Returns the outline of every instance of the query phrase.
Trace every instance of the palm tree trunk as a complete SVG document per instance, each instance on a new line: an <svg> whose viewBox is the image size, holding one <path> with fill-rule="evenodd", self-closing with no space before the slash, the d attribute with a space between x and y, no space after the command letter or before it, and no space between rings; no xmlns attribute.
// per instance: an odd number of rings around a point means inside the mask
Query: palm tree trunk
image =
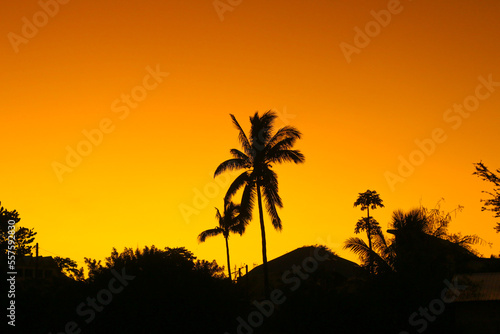
<svg viewBox="0 0 500 334"><path fill-rule="evenodd" d="M256 184L257 191L259 211L261 231L262 243L263 266L264 278L264 290L266 298L269 297L269 280L268 276L267 257L266 238L265 234L265 230L263 214L262 200L260 190L260 185L258 180Z"/></svg>
<svg viewBox="0 0 500 334"><path fill-rule="evenodd" d="M228 270L229 280L232 281L231 274L230 258L229 254L228 237L225 237L226 244L227 260L228 266Z"/></svg>

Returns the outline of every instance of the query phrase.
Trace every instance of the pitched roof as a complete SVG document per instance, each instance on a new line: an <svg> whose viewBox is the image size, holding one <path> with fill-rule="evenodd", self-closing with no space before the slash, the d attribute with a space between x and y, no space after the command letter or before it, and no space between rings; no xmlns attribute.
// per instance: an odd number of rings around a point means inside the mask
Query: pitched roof
<svg viewBox="0 0 500 334"><path fill-rule="evenodd" d="M291 270L292 266L302 266L305 260L311 257L314 258L316 246L305 246L294 250L272 260L268 261L268 269L270 285L276 287L284 284L282 280L282 275L287 271ZM342 258L334 254L330 254L329 259L323 262L317 261L319 267L323 268L327 272L347 279L358 275L360 271L359 265L355 263ZM249 291L256 296L263 293L263 266L259 265L253 269L246 275L237 280L250 283ZM324 254L324 250L320 250L318 254Z"/></svg>

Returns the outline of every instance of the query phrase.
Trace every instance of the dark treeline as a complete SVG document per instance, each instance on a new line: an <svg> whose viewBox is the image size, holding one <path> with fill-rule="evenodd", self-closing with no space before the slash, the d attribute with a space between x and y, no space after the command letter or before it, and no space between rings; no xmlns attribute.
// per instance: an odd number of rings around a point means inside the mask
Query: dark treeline
<svg viewBox="0 0 500 334"><path fill-rule="evenodd" d="M56 276L49 279L28 279L18 282L16 301L17 309L16 330L21 333L171 333L183 333L222 332L225 325L230 322L242 303L237 287L224 278L223 269L214 262L196 260L192 253L183 248L173 248L159 249L153 246L139 250L125 249L121 254L114 250L103 266L94 260L87 259L89 274L85 280L79 281L63 276Z"/></svg>
<svg viewBox="0 0 500 334"><path fill-rule="evenodd" d="M248 279L229 280L224 269L215 262L199 260L185 248L158 248L154 246L134 250L129 248L119 253L115 248L104 262L86 258L87 274L85 278L73 261L57 261L61 274L46 278L23 279L17 282L16 301L16 333L267 333L420 333L461 333L456 323L453 303L445 304L445 309L435 316L429 307L434 299L453 298L454 286L460 295L463 282L454 282L453 278L459 273L500 272L499 259L482 259L471 246L481 241L477 237L450 234L447 229L452 216L437 209L420 208L406 212L395 211L387 233L376 227L371 229L372 251L361 238L349 238L344 245L360 256L361 266L342 259L323 246L312 247L324 258L314 261L315 252L311 251L305 255L285 256L269 262L270 288L283 293L278 297L265 298L260 266L251 271ZM350 266L352 273L341 268L346 265ZM441 292L445 289L451 290L444 297Z"/></svg>

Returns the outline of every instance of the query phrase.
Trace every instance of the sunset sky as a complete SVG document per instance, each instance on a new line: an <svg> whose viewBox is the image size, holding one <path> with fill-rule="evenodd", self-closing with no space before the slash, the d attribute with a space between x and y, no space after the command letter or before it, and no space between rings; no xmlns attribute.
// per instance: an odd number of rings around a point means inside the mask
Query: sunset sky
<svg viewBox="0 0 500 334"><path fill-rule="evenodd" d="M234 114L246 132L249 128L249 115L273 109L280 115L275 126L294 125L304 134L296 146L306 157L305 164L276 166L284 208L279 212L283 222L283 232L274 232L266 215L269 260L303 245L324 244L343 257L358 262L357 257L342 249L343 241L354 235L354 224L365 213L352 206L359 192L377 190L386 206L372 213L385 230L394 209L410 209L421 204L433 208L442 197L441 208L448 212L463 204L464 209L451 223L451 232L476 233L494 246L477 248L484 256L500 253L500 234L494 233L495 220L491 212L481 212L482 191L492 187L474 175L473 163L482 161L492 169L500 168L499 144L500 134L500 3L496 0L472 1L370 1L322 0L316 1L254 0L188 1L184 0L84 1L27 0L6 2L0 14L2 79L0 83L0 135L2 146L0 201L5 208L20 212L22 226L36 229L41 255L70 257L83 265L83 257L102 259L115 247L186 247L201 259L216 260L221 266L226 264L224 238L216 237L198 245L197 234L216 225L214 206L222 209L223 197L235 174L213 178L215 169L239 143L229 115ZM245 236L230 237L232 265L260 264L262 260L257 210Z"/></svg>

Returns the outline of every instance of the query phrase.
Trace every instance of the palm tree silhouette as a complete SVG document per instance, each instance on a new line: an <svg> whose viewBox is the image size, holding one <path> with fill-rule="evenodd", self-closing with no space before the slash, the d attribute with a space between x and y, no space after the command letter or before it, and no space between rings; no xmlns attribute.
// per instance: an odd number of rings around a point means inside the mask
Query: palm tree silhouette
<svg viewBox="0 0 500 334"><path fill-rule="evenodd" d="M219 209L215 207L216 211L216 219L218 220L218 224L215 228L206 230L199 234L198 238L199 242L205 242L206 238L221 234L225 237L228 268L228 276L230 280L232 280L231 275L229 248L228 240L230 233L237 233L241 235L244 233L248 222L241 214L240 210L242 206L232 203L234 202L225 202L224 210L224 214L221 216Z"/></svg>
<svg viewBox="0 0 500 334"><path fill-rule="evenodd" d="M241 203L242 214L249 220L251 220L256 194L259 210L262 244L263 267L264 275L264 287L266 296L269 292L266 241L262 202L262 196L265 200L266 210L272 220L273 227L277 230L282 230L281 220L275 207L283 208L282 200L278 193L278 182L277 175L272 169L272 164L286 162L302 163L306 160L300 151L291 149L297 140L301 138L301 134L295 127L287 126L278 129L273 136L273 124L278 115L272 111L267 111L261 116L257 113L250 117L251 129L248 138L232 113L231 116L234 125L239 132L238 137L243 150L231 149L230 152L233 158L222 162L215 171L214 177L228 170L235 170L244 169L245 171L236 178L230 186L224 199L228 201L240 188L244 187Z"/></svg>
<svg viewBox="0 0 500 334"><path fill-rule="evenodd" d="M366 230L367 234L370 253L371 254L373 253L372 244L372 229L376 229L380 230L380 228L375 220L370 217L369 212L370 208L375 209L378 207L384 207L382 200L379 195L376 191L367 190L367 191L363 193L359 193L358 197L354 204L354 207L360 206L362 211L367 210L367 215L366 219L363 219L358 222L355 229L355 233L359 233L359 231ZM372 273L372 255L369 256L368 262L369 272Z"/></svg>
<svg viewBox="0 0 500 334"><path fill-rule="evenodd" d="M371 260L373 265L373 269L377 274L391 272L395 272L395 261L396 257L394 240L392 239L387 241L381 230L379 229L372 231L372 251L369 247L362 239L355 237L348 238L345 242L343 248L351 251L360 257L361 261L364 265L369 265Z"/></svg>
<svg viewBox="0 0 500 334"><path fill-rule="evenodd" d="M486 241L475 234L463 235L460 233L449 233L448 228L452 218L450 212L446 213L440 210L439 201L435 209L428 209L424 207L415 208L406 212L399 210L393 211L392 220L390 224L391 232L397 231L402 232L424 233L456 244L470 252L477 255L480 254L472 248L475 244L484 245L488 244ZM451 212L461 211L464 207L458 206L459 207Z"/></svg>

